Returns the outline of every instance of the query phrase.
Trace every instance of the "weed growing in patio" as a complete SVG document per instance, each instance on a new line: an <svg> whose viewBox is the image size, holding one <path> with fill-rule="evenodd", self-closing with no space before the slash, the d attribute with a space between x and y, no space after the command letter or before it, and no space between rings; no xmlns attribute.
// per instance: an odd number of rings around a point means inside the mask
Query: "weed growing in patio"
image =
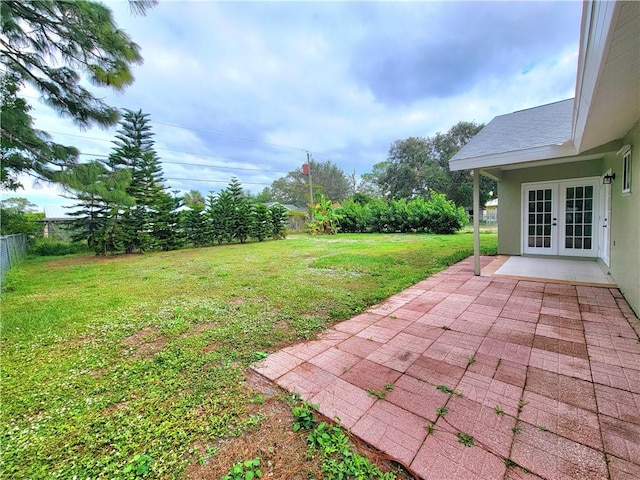
<svg viewBox="0 0 640 480"><path fill-rule="evenodd" d="M429 435L433 434L435 430L435 427L433 423L428 423L426 427Z"/></svg>
<svg viewBox="0 0 640 480"><path fill-rule="evenodd" d="M527 403L524 399L524 397L521 397L518 403L518 414L521 413L521 412L523 408L526 404Z"/></svg>
<svg viewBox="0 0 640 480"><path fill-rule="evenodd" d="M458 442L468 447L472 447L474 445L475 441L474 442L474 437L468 434L462 432L458 432L456 435L458 439Z"/></svg>
<svg viewBox="0 0 640 480"><path fill-rule="evenodd" d="M445 385L438 385L436 388L444 393L458 397L462 397L462 393L458 391L454 390L449 387Z"/></svg>
<svg viewBox="0 0 640 480"><path fill-rule="evenodd" d="M448 409L446 407L442 406L440 408L439 406L436 410L437 415L440 416L444 417L448 413Z"/></svg>
<svg viewBox="0 0 640 480"><path fill-rule="evenodd" d="M496 405L494 408L494 410L496 414L501 416L504 415L504 411L500 405Z"/></svg>
<svg viewBox="0 0 640 480"><path fill-rule="evenodd" d="M467 365L471 366L472 365L476 362L476 359L474 354L473 356L469 357L467 361Z"/></svg>
<svg viewBox="0 0 640 480"><path fill-rule="evenodd" d="M529 473L531 472L527 468L520 465L514 461L510 458L506 458L505 461L505 465L509 468L517 468L521 470L525 473Z"/></svg>
<svg viewBox="0 0 640 480"><path fill-rule="evenodd" d="M511 429L514 434L519 434L521 431L522 430L518 427L512 427Z"/></svg>
<svg viewBox="0 0 640 480"><path fill-rule="evenodd" d="M394 387L393 384L387 383L384 389L380 390L374 390L370 388L366 390L368 394L374 397L379 400L380 400L384 399L387 393L393 391Z"/></svg>

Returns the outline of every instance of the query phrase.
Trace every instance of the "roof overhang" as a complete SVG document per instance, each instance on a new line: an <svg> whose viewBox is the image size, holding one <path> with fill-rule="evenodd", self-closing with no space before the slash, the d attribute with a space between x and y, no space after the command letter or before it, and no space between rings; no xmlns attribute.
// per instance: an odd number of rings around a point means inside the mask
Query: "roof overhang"
<svg viewBox="0 0 640 480"><path fill-rule="evenodd" d="M576 154L565 156L556 156L544 158L539 157L536 159L518 160L512 156L510 162L503 163L499 165L494 162L488 162L488 165L475 167L480 169L480 173L495 180L502 180L504 171L564 164L600 159L607 154L617 152L622 146L623 142L620 140L615 140L599 147L577 155Z"/></svg>
<svg viewBox="0 0 640 480"><path fill-rule="evenodd" d="M527 149L504 152L489 155L460 159L450 163L450 169L453 171L490 167L500 167L513 164L520 164L525 162L574 156L577 153L571 143L547 146L538 147Z"/></svg>
<svg viewBox="0 0 640 480"><path fill-rule="evenodd" d="M581 32L581 37L572 128L572 141L579 153L615 139L623 137L640 118L640 2L623 2L591 1L584 3Z"/></svg>

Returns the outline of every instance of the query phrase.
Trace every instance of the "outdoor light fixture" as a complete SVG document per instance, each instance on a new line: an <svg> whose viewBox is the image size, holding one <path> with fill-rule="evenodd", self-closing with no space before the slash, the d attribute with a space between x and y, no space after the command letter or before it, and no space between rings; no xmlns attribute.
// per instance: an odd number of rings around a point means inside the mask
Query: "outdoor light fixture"
<svg viewBox="0 0 640 480"><path fill-rule="evenodd" d="M611 184L615 178L615 173L610 173L603 176L603 184Z"/></svg>

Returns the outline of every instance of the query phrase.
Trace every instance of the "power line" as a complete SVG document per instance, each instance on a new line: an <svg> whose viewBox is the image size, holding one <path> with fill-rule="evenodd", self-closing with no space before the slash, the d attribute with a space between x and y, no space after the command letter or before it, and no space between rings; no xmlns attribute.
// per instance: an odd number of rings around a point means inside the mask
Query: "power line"
<svg viewBox="0 0 640 480"><path fill-rule="evenodd" d="M230 182L227 180L214 180L200 179L184 178L170 177L166 177L165 180L184 181L202 182L209 183L224 183L228 184ZM271 185L270 183L254 182L243 182L239 182L243 185Z"/></svg>
<svg viewBox="0 0 640 480"><path fill-rule="evenodd" d="M161 163L192 166L196 166L215 169L239 170L272 173L286 174L290 172L280 171L275 171L271 170L261 169L242 167L234 167L214 165L209 165L196 163L161 160ZM79 155L83 156L87 156L107 158L109 157L109 155L93 153L80 153Z"/></svg>
<svg viewBox="0 0 640 480"><path fill-rule="evenodd" d="M209 131L191 128L173 124L150 120L151 123L168 126L181 129L203 133L235 139L249 142L282 148L300 151L301 152L309 152L309 150L297 147L294 147L286 145L267 142L260 141L218 132Z"/></svg>
<svg viewBox="0 0 640 480"><path fill-rule="evenodd" d="M154 150L165 151L189 155L197 156L205 158L214 158L231 161L232 162L243 162L240 160L216 155L196 153L158 147L154 145ZM112 142L111 140L99 138L53 131L47 133L58 134L78 138L100 141ZM264 169L253 169L241 167L231 167L213 166L217 168L225 168L243 170L249 170L285 174L290 172L280 171L276 171ZM197 164L193 164L186 162L175 162L164 160L161 161L164 163L170 163L182 165L206 166L208 165ZM101 154L81 153L81 155L90 155L100 157L108 157L108 155Z"/></svg>

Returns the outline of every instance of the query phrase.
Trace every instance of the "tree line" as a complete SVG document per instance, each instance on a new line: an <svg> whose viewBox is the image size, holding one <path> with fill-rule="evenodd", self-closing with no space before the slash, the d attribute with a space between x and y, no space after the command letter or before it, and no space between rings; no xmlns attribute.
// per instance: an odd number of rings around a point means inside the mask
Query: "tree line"
<svg viewBox="0 0 640 480"><path fill-rule="evenodd" d="M429 199L433 193L441 194L459 206L470 208L473 204L473 183L471 171L450 171L448 160L482 129L484 125L471 122L459 122L444 133L438 132L430 137L411 137L393 142L389 149L386 160L375 164L372 171L363 174L358 180L355 174L347 174L330 160L319 162L313 160L309 162L312 173L314 197L318 199L322 195L334 202L342 203L357 194L362 194L389 202L395 200L411 200L417 198ZM278 179L260 193L257 197L265 201L276 201L302 206L310 204L308 177L302 173L301 169L297 169ZM482 205L495 196L497 184L492 180L481 176L480 191L480 200Z"/></svg>
<svg viewBox="0 0 640 480"><path fill-rule="evenodd" d="M280 239L285 237L286 211L279 203L268 208L265 204L252 202L244 194L239 181L233 177L228 187L216 194L209 194L205 205L195 202L189 207L183 207L183 199L170 193L165 185L160 160L154 148L153 132L149 124L149 115L139 111L125 110L114 141L114 148L105 160L98 159L77 165L72 169L59 174L59 179L68 191L68 197L76 201L69 214L76 218L72 223L72 240L86 242L90 249L101 255L119 252L130 253L154 250L172 250L186 246L203 246L235 242L244 243L251 238L262 241L268 238Z"/></svg>

